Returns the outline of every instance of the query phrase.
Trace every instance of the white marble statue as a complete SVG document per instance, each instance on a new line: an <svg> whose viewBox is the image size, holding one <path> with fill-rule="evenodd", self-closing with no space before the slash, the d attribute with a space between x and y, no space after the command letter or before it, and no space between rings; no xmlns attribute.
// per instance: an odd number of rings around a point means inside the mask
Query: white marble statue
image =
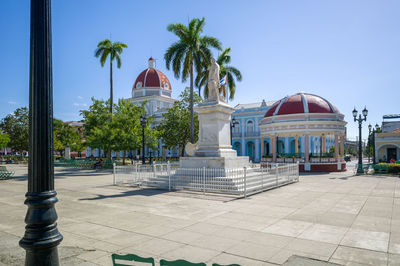
<svg viewBox="0 0 400 266"><path fill-rule="evenodd" d="M208 85L208 101L219 101L219 84L220 80L219 75L220 67L216 61L215 58L211 58L211 64L209 68Z"/></svg>

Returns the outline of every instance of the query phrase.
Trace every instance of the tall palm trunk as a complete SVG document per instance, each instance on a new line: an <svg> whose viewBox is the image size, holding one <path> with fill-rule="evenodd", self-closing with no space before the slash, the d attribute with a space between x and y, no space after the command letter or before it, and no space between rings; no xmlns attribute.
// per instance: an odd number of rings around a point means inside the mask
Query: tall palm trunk
<svg viewBox="0 0 400 266"><path fill-rule="evenodd" d="M113 73L112 62L112 58L110 55L110 113L114 112L113 111Z"/></svg>
<svg viewBox="0 0 400 266"><path fill-rule="evenodd" d="M190 137L191 143L194 143L194 109L193 111L194 104L193 79L193 59L190 64Z"/></svg>

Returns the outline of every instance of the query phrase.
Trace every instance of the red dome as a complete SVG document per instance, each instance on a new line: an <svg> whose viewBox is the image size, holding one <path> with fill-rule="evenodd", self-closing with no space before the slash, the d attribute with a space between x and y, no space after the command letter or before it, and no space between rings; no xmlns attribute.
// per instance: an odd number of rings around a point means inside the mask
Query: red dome
<svg viewBox="0 0 400 266"><path fill-rule="evenodd" d="M148 62L149 62L149 68L148 68L140 73L137 78L134 84L133 89L148 88L155 88L167 90L172 90L170 83L167 77L160 71L154 68L155 66L155 60L151 57Z"/></svg>
<svg viewBox="0 0 400 266"><path fill-rule="evenodd" d="M303 93L299 93L294 95L286 97L274 103L268 111L266 112L265 117L268 117L278 115L283 115L305 113L339 113L336 107L321 97L316 95Z"/></svg>

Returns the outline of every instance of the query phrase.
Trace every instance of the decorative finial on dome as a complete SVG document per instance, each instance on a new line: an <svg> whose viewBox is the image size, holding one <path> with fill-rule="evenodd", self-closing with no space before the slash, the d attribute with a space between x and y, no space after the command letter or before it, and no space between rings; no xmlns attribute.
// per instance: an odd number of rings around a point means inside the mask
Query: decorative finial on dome
<svg viewBox="0 0 400 266"><path fill-rule="evenodd" d="M148 67L151 68L155 68L155 59L151 57L150 57L148 61Z"/></svg>

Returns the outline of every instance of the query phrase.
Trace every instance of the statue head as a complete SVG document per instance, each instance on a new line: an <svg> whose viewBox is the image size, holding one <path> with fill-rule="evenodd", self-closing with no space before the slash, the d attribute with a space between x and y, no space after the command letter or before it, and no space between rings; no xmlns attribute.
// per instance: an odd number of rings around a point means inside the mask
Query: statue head
<svg viewBox="0 0 400 266"><path fill-rule="evenodd" d="M216 63L216 59L212 57L210 61L212 63L210 64L215 64Z"/></svg>

